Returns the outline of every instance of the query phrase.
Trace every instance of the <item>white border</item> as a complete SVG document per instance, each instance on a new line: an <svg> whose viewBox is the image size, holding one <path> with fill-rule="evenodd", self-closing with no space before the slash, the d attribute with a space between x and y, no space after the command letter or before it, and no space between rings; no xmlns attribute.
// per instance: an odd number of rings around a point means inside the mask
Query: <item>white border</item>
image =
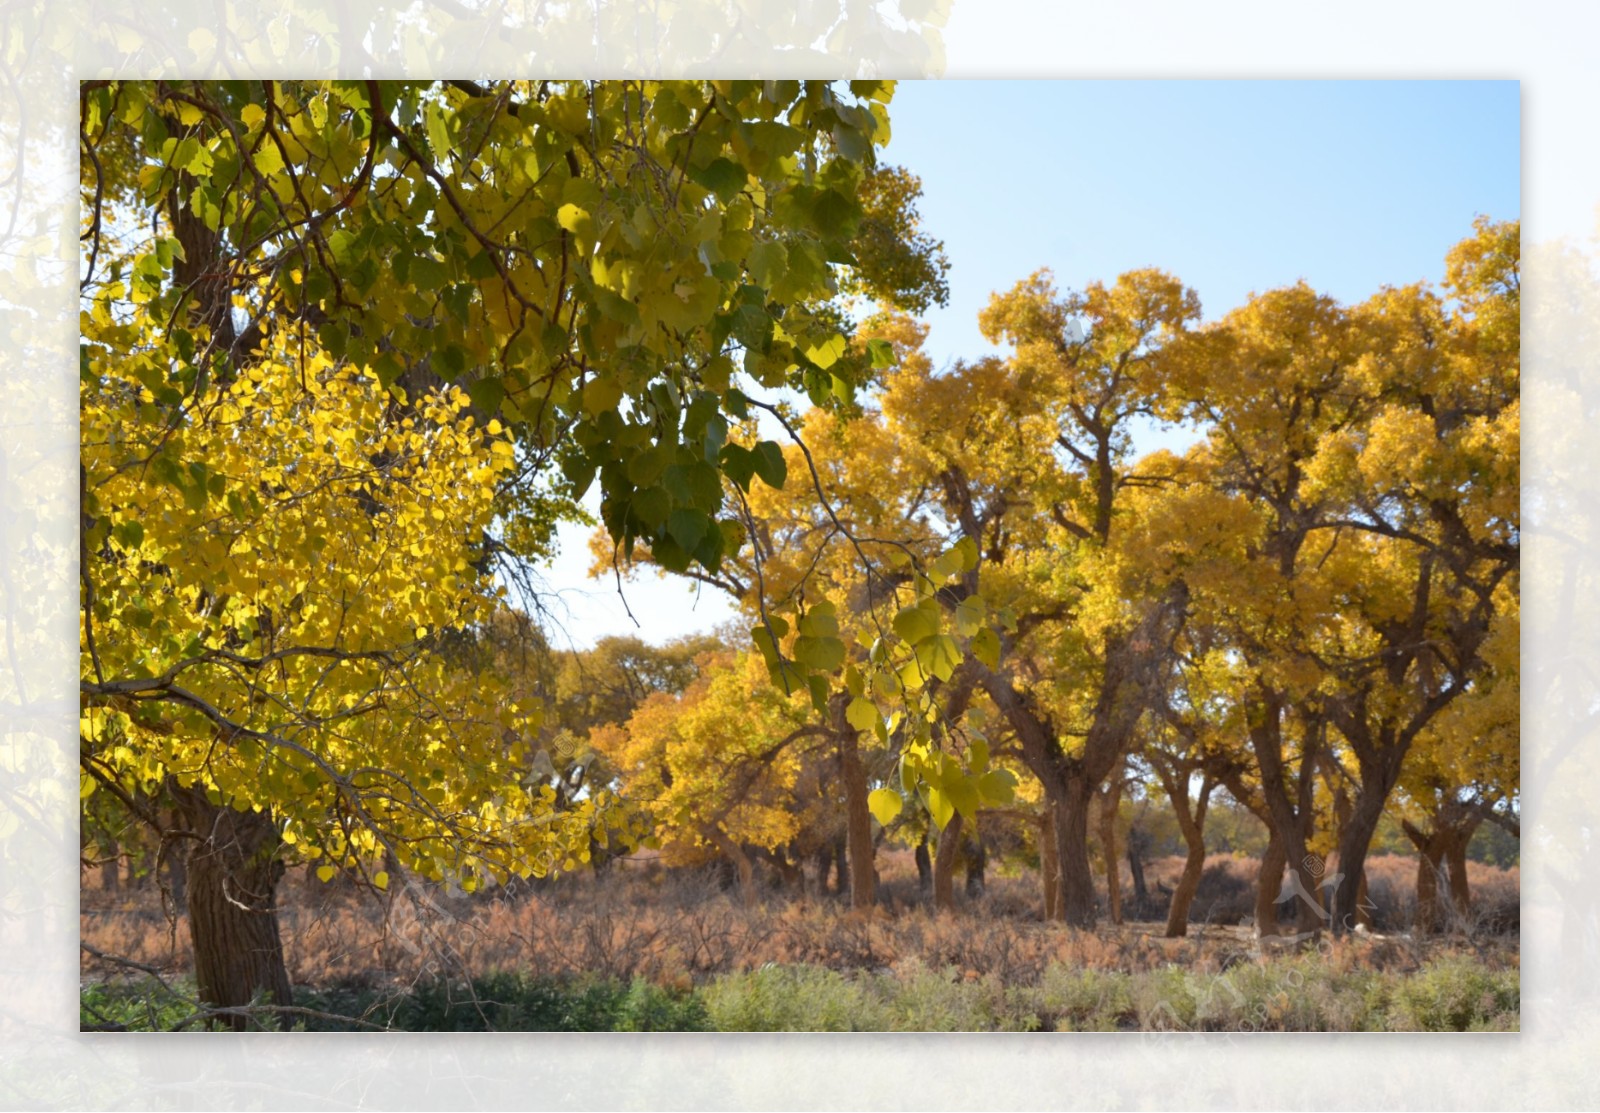
<svg viewBox="0 0 1600 1113"><path fill-rule="evenodd" d="M9 1108L1095 1108L1594 1107L1599 1103L1600 861L1593 853L1600 714L1596 427L1600 302L1591 236L1600 184L1593 124L1600 74L1593 64L1600 9L1551 3L1460 2L1447 6L1372 0L1316 8L1245 2L862 0L661 0L643 10L605 0L556 7L523 0L417 0L411 3L188 2L0 8L0 178L25 154L21 179L0 184L0 340L6 347L0 427L0 715L0 905L0 1105ZM360 24L403 43L370 65L379 76L678 74L1003 77L1504 77L1524 83L1525 163L1528 574L1525 579L1524 1034L1512 1037L853 1036L91 1037L75 1032L77 874L71 740L76 558L74 82L94 76L352 74L365 63L330 48L326 35ZM1002 151L974 163L1005 189ZM522 24L518 28L470 18L472 4Z"/></svg>

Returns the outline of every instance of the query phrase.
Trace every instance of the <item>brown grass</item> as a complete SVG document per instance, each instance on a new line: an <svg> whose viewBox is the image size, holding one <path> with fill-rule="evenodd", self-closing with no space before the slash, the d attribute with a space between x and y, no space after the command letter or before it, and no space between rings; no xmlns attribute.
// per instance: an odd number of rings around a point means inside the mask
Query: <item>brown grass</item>
<svg viewBox="0 0 1600 1113"><path fill-rule="evenodd" d="M394 984L501 969L556 975L593 974L681 987L721 974L789 963L868 971L953 967L969 980L995 977L1008 984L1034 984L1053 963L1088 970L1140 972L1177 964L1196 972L1220 972L1258 952L1250 917L1256 862L1219 855L1209 862L1188 939L1164 940L1159 921L1105 926L1091 933L1041 922L1036 875L992 876L983 895L962 901L957 914L936 915L921 901L909 853L891 850L882 856L882 905L869 914L852 914L840 897L764 891L752 907L719 890L705 873L621 867L604 876L576 875L514 893L452 899L431 886L406 884L383 896L338 883L324 885L295 870L280 888L281 923L292 982L320 986L346 982ZM1415 970L1427 957L1466 948L1498 965L1517 963L1514 937L1419 939L1387 934L1414 906L1415 859L1377 858L1368 869L1377 934L1330 941L1324 951L1350 969ZM97 950L180 975L191 967L186 923L162 912L160 891L148 885L106 894L86 875L81 920L84 941ZM1518 873L1470 864L1479 909L1516 908ZM1177 858L1153 861L1146 871L1153 892L1175 883L1182 864ZM93 978L112 971L86 954L83 973Z"/></svg>

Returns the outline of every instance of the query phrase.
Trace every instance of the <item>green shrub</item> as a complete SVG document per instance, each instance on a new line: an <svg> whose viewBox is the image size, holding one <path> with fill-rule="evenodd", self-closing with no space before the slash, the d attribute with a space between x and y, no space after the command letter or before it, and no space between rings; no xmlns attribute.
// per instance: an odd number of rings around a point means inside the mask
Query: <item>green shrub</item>
<svg viewBox="0 0 1600 1113"><path fill-rule="evenodd" d="M167 1031L196 1013L194 1001L195 988L192 980L173 982L169 990L154 978L132 982L111 982L91 983L80 986L80 1028L84 1031Z"/></svg>
<svg viewBox="0 0 1600 1113"><path fill-rule="evenodd" d="M1388 1026L1394 1030L1446 1031L1487 1030L1515 1030L1519 1029L1520 975L1516 969L1492 970L1466 957L1453 956L1432 961L1419 972L1395 984Z"/></svg>
<svg viewBox="0 0 1600 1113"><path fill-rule="evenodd" d="M403 991L380 991L354 984L304 991L297 996L297 1004L323 1012L364 1019L370 1023L408 1031L703 1031L707 1024L703 1006L693 994L674 993L638 979L630 985L611 979L559 979L496 971L467 981L439 979L427 981ZM352 1030L360 1026L321 1018L307 1018L307 1030Z"/></svg>

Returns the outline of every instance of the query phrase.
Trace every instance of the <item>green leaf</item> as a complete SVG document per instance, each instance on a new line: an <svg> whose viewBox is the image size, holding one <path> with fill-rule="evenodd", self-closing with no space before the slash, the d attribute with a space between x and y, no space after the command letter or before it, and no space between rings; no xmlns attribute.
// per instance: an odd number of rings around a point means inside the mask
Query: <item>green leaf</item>
<svg viewBox="0 0 1600 1113"><path fill-rule="evenodd" d="M846 347L845 338L841 335L835 334L821 344L807 348L805 352L806 358L819 368L825 370L834 364L844 352Z"/></svg>
<svg viewBox="0 0 1600 1113"><path fill-rule="evenodd" d="M936 677L942 681L947 681L961 662L961 653L954 638L949 635L939 635L916 644L916 658L925 673Z"/></svg>
<svg viewBox="0 0 1600 1113"><path fill-rule="evenodd" d="M872 728L881 719L876 705L870 700L859 696L850 702L846 709L845 716L849 724L858 731L864 731Z"/></svg>
<svg viewBox="0 0 1600 1113"><path fill-rule="evenodd" d="M829 602L823 602L814 606L801 616L798 627L800 634L815 637L838 637L839 629L835 606Z"/></svg>
<svg viewBox="0 0 1600 1113"><path fill-rule="evenodd" d="M897 613L892 621L892 627L896 635L909 644L915 645L938 634L940 625L938 605L930 599L904 608Z"/></svg>
<svg viewBox="0 0 1600 1113"><path fill-rule="evenodd" d="M904 800L901 794L890 788L878 788L869 794L868 805L874 817L881 826L887 827L903 810Z"/></svg>
<svg viewBox="0 0 1600 1113"><path fill-rule="evenodd" d="M1009 804L1014 800L1016 779L1010 771L1002 768L997 768L984 773L977 780L977 787L984 803L994 806Z"/></svg>
<svg viewBox="0 0 1600 1113"><path fill-rule="evenodd" d="M813 707L819 714L826 714L829 694L829 687L826 677L814 674L807 677L807 684L810 694Z"/></svg>
<svg viewBox="0 0 1600 1113"><path fill-rule="evenodd" d="M739 445L731 444L724 446L720 455L723 473L743 491L748 493L752 478L755 472L756 458L751 451Z"/></svg>
<svg viewBox="0 0 1600 1113"><path fill-rule="evenodd" d="M963 537L953 549L960 555L962 571L972 571L977 565L980 554L979 546L976 540L970 537Z"/></svg>
<svg viewBox="0 0 1600 1113"><path fill-rule="evenodd" d="M835 637L817 637L802 635L796 639L793 648L793 655L796 661L817 672L831 672L843 665L846 655L846 648L843 642Z"/></svg>
<svg viewBox="0 0 1600 1113"><path fill-rule="evenodd" d="M634 514L646 525L656 527L666 521L671 510L671 498L665 490L659 487L650 487L636 490L631 497L631 506Z"/></svg>
<svg viewBox="0 0 1600 1113"><path fill-rule="evenodd" d="M928 574L937 583L943 583L962 571L962 556L953 548L938 556L928 567Z"/></svg>
<svg viewBox="0 0 1600 1113"><path fill-rule="evenodd" d="M770 487L781 490L786 482L787 466L781 447L772 441L761 441L754 447L754 471Z"/></svg>
<svg viewBox="0 0 1600 1113"><path fill-rule="evenodd" d="M972 822L976 820L976 813L981 802L979 790L973 779L964 775L957 775L948 778L944 787L954 808L961 813L966 820Z"/></svg>
<svg viewBox="0 0 1600 1113"><path fill-rule="evenodd" d="M992 628L984 627L974 634L970 643L970 653L991 670L998 668L1001 648L998 637Z"/></svg>
<svg viewBox="0 0 1600 1113"><path fill-rule="evenodd" d="M875 338L868 341L867 348L872 368L876 370L886 369L893 366L895 357L893 346L889 341L879 338Z"/></svg>
<svg viewBox="0 0 1600 1113"><path fill-rule="evenodd" d="M981 738L974 737L969 744L969 753L968 760L969 766L976 775L985 772L989 759L989 750L988 743Z"/></svg>
<svg viewBox="0 0 1600 1113"><path fill-rule="evenodd" d="M936 829L941 831L948 826L955 813L955 808L949 796L938 789L929 787L928 792L928 807Z"/></svg>
<svg viewBox="0 0 1600 1113"><path fill-rule="evenodd" d="M960 636L969 637L976 633L982 626L986 610L982 597L970 596L956 607L954 621L956 631Z"/></svg>
<svg viewBox="0 0 1600 1113"><path fill-rule="evenodd" d="M474 406L487 415L492 415L498 412L505 393L503 383L497 378L484 378L467 385L467 392Z"/></svg>
<svg viewBox="0 0 1600 1113"><path fill-rule="evenodd" d="M677 543L687 552L693 553L698 547L705 536L710 525L710 517L701 511L688 509L674 509L668 519L668 532Z"/></svg>
<svg viewBox="0 0 1600 1113"><path fill-rule="evenodd" d="M719 200L725 204L733 200L748 182L748 173L736 163L724 157L719 157L705 167L691 172L690 176L693 181L716 194Z"/></svg>
<svg viewBox="0 0 1600 1113"><path fill-rule="evenodd" d="M629 480L637 486L649 486L655 483L675 455L675 447L668 445L658 445L635 454L628 460L626 471Z"/></svg>
<svg viewBox="0 0 1600 1113"><path fill-rule="evenodd" d="M758 283L769 288L782 279L787 269L788 253L782 243L771 241L762 241L751 248L747 258L747 265L752 276Z"/></svg>

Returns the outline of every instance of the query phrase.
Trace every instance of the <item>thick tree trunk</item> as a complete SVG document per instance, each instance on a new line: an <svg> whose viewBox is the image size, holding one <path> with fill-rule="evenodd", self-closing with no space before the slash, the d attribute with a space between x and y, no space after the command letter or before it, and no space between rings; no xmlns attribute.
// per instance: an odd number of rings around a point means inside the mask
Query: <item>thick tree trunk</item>
<svg viewBox="0 0 1600 1113"><path fill-rule="evenodd" d="M1286 857L1283 843L1276 831L1269 828L1269 840L1259 868L1255 912L1258 934L1264 936L1278 934L1280 929L1276 909L1281 890Z"/></svg>
<svg viewBox="0 0 1600 1113"><path fill-rule="evenodd" d="M934 906L941 911L953 911L955 907L953 879L956 863L960 855L961 834L964 823L963 815L956 811L939 835L934 863Z"/></svg>
<svg viewBox="0 0 1600 1113"><path fill-rule="evenodd" d="M1286 840L1289 857L1289 867L1296 879L1296 898L1295 935L1315 934L1328 926L1328 917L1323 894L1323 885L1326 879L1326 860L1306 852L1304 838L1297 833L1292 839Z"/></svg>
<svg viewBox="0 0 1600 1113"><path fill-rule="evenodd" d="M1365 862L1373 836L1381 820L1388 793L1388 786L1364 787L1357 795L1346 824L1340 835L1338 856L1339 876L1334 891L1329 921L1335 934L1342 934L1353 930L1357 924Z"/></svg>
<svg viewBox="0 0 1600 1113"><path fill-rule="evenodd" d="M843 895L847 893L850 885L848 864L847 841L845 837L841 836L833 843L834 869L834 886L833 891L835 895Z"/></svg>
<svg viewBox="0 0 1600 1113"><path fill-rule="evenodd" d="M1056 844L1060 873L1060 886L1058 896L1058 918L1075 927L1094 928L1097 917L1097 904L1090 865L1088 831L1089 808L1095 789L1077 778L1067 782L1065 794L1057 804L1056 825Z"/></svg>
<svg viewBox="0 0 1600 1113"><path fill-rule="evenodd" d="M266 813L242 812L209 803L202 791L172 786L187 828L201 837L191 842L187 865L187 906L198 990L201 1001L216 1008L246 1007L261 998L266 1004L287 1006L293 1002L276 915L275 890L285 868L275 853L279 845L277 828ZM225 1018L224 1023L238 1030L265 1027L259 1020L241 1015ZM287 1017L282 1015L274 1026L287 1027Z"/></svg>
<svg viewBox="0 0 1600 1113"><path fill-rule="evenodd" d="M1042 884L1045 921L1052 921L1059 918L1059 891L1060 871L1054 820L1055 808L1047 801L1040 823L1039 836L1040 872Z"/></svg>
<svg viewBox="0 0 1600 1113"><path fill-rule="evenodd" d="M838 741L841 774L845 787L848 854L850 868L852 909L870 908L876 900L876 877L868 783L865 769L860 756L857 733L846 721L844 698L835 696L831 709L833 721L832 728Z"/></svg>
<svg viewBox="0 0 1600 1113"><path fill-rule="evenodd" d="M1101 845L1108 898L1108 910L1111 921L1116 925L1123 922L1120 880L1120 857L1117 847L1116 827L1122 789L1122 764L1120 761L1112 775L1112 780L1100 794L1099 837Z"/></svg>
<svg viewBox="0 0 1600 1113"><path fill-rule="evenodd" d="M1444 909L1440 901L1439 880L1443 873L1444 847L1439 838L1428 838L1419 849L1416 883L1416 907L1414 930L1421 934L1433 934L1441 930L1444 920Z"/></svg>

